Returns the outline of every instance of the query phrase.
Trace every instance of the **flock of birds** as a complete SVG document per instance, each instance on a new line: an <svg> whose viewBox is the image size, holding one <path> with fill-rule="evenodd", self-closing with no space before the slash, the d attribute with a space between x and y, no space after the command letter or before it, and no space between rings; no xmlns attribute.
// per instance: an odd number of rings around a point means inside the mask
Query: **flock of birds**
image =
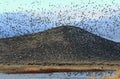
<svg viewBox="0 0 120 79"><path fill-rule="evenodd" d="M103 5L97 4L99 5L94 5L94 2L90 2L86 5L84 5L82 6L76 3L71 3L71 5L69 6L67 5L63 7L60 7L63 5L54 5L50 4L49 7L52 7L56 9L52 10L47 10L43 8L37 8L37 10L31 9L33 10L23 10L23 12L21 7L17 8L21 10L22 11L9 12L5 12L0 14L0 38L4 38L16 36L27 34L35 33L39 32L56 27L64 25L70 25L82 28L88 31L106 38L120 42L120 8L116 3L115 5L114 0L110 2L112 2L112 5L103 3ZM34 6L37 4L33 2L34 3L31 3L31 6L35 7ZM91 6L89 5L93 5L95 6L91 7L93 9L87 9ZM101 7L104 5L106 7ZM115 8L114 8L111 6L115 6ZM102 8L99 8L100 7Z"/></svg>

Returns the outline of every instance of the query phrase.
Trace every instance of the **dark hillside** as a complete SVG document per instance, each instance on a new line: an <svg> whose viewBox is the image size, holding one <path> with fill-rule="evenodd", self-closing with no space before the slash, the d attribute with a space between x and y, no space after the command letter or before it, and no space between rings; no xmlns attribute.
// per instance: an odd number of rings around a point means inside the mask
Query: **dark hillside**
<svg viewBox="0 0 120 79"><path fill-rule="evenodd" d="M41 33L34 34L21 36L17 37L2 39L0 41L0 64L36 64L48 62L47 63L73 62L73 63L83 61L103 61L101 60L110 61L120 61L120 44L114 42L100 37L90 33L82 29L76 27L68 26L63 26L59 27L45 31Z"/></svg>

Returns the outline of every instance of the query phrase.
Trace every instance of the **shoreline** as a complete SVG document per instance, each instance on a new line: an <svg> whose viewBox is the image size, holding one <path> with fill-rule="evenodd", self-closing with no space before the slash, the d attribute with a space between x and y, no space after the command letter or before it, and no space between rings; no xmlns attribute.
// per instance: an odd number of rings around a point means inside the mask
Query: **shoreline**
<svg viewBox="0 0 120 79"><path fill-rule="evenodd" d="M108 71L112 71L114 72L115 70L116 74L112 76L108 76L106 75L104 79L120 79L120 65L119 67L111 66L101 66L103 67L94 65L90 66L86 66L88 65L82 66L74 66L76 65L72 66L46 66L32 65L10 65L12 66L4 65L0 65L0 73L7 74L40 74L44 73L42 74L46 73L61 72L101 72Z"/></svg>
<svg viewBox="0 0 120 79"><path fill-rule="evenodd" d="M89 66L46 66L32 65L10 65L12 66L2 65L4 66L0 66L0 71L1 73L10 74L23 74L38 73L44 73L59 72L91 72L95 71L93 72L104 71L110 71L108 70L112 71L115 71L119 69L120 69L120 67L116 67L112 66L113 67L109 66L95 66L97 65Z"/></svg>
<svg viewBox="0 0 120 79"><path fill-rule="evenodd" d="M26 64L26 65L21 64L17 64L7 65L8 64L4 65L0 64L0 73L4 73L13 74L22 73L20 74L25 73L43 73L58 72L90 72L95 71L93 72L101 71L105 71L110 70L110 71L112 70L117 71L115 70L120 70L120 62L115 61L107 62L108 61L104 62L106 61L102 62L104 61L98 62L100 61L89 62L85 61L87 62L78 62L74 63L68 62L67 63L65 62L57 63L59 62L54 63L56 62L52 63L46 63L49 65L44 65L44 63L42 64L41 62L41 65L36 65L38 64L34 65L35 64L31 65ZM57 65L54 65L55 64Z"/></svg>

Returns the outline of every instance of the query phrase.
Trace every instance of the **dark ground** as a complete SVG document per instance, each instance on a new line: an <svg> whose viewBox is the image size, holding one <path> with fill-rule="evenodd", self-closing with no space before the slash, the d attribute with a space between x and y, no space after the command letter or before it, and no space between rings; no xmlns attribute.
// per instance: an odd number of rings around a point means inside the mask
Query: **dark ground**
<svg viewBox="0 0 120 79"><path fill-rule="evenodd" d="M28 64L33 65L40 64L40 65L48 63L58 63L62 62L66 63L69 62L74 63L84 61L120 61L120 44L106 39L100 37L90 33L82 29L76 27L68 26L63 26L59 27L52 29L39 33L21 36L10 38L8 38L0 39L0 64L21 64L19 65Z"/></svg>

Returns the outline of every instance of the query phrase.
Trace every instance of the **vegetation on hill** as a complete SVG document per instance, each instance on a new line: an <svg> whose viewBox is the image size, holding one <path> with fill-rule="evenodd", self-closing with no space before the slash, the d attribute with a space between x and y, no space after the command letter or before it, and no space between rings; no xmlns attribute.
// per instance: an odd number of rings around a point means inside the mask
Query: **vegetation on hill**
<svg viewBox="0 0 120 79"><path fill-rule="evenodd" d="M52 29L50 29L46 31L39 33L21 36L9 38L0 39L0 64L32 64L55 63L70 62L74 63L84 61L120 61L120 44L114 42L100 37L86 31L77 27L67 26L63 26Z"/></svg>

